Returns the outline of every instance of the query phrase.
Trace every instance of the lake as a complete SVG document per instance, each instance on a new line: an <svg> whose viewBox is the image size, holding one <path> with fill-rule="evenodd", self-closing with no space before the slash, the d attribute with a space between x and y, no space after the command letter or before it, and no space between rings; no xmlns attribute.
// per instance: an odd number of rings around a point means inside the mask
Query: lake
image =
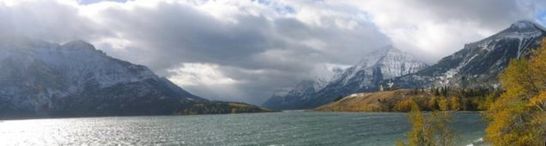
<svg viewBox="0 0 546 146"><path fill-rule="evenodd" d="M34 119L30 120L5 120L0 122L0 145L111 145L115 144L128 145L393 145L396 139L405 139L405 135L409 129L406 113L333 113L311 112L280 112L278 113L263 113L219 115L162 116L109 117L87 118ZM459 136L457 141L459 145L465 145L481 137L484 133L485 123L477 112L460 112L455 114L454 128Z"/></svg>

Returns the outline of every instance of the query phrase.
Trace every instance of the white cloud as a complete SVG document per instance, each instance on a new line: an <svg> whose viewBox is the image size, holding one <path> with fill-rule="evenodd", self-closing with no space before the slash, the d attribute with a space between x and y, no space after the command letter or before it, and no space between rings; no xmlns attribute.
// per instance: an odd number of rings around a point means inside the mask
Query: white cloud
<svg viewBox="0 0 546 146"><path fill-rule="evenodd" d="M379 28L383 32L391 39L395 47L412 52L427 56L425 59L431 62L435 61L456 51L463 48L464 44L479 40L484 38L507 27L512 23L520 19L532 19L534 10L528 6L522 6L524 1L514 0L489 0L475 1L471 0L449 1L419 0L395 1L377 1L371 0L357 1L345 0L344 3L356 5L361 10L369 13L372 20Z"/></svg>
<svg viewBox="0 0 546 146"><path fill-rule="evenodd" d="M112 56L148 66L160 75L165 76L196 95L207 97L223 97L230 100L240 100L255 103L261 102L278 89L285 89L296 84L299 80L329 75L332 68L349 66L360 60L369 51L392 43L398 48L417 54L431 62L462 48L465 43L473 42L496 32L517 20L535 16L537 12L544 12L544 2L533 0L523 2L519 0L469 0L447 1L425 0L386 1L368 0L275 0L245 1L221 0L131 0L122 2L90 0L82 4L75 0L0 0L0 35L15 34L57 42L64 42L75 39L81 39L89 41Z"/></svg>
<svg viewBox="0 0 546 146"><path fill-rule="evenodd" d="M178 85L182 86L185 89L190 91L194 94L213 100L232 101L248 101L248 99L243 98L244 93L239 89L237 84L241 84L243 82L227 76L222 70L220 66L216 64L204 63L182 63L181 65L170 69L168 71L171 75L166 78Z"/></svg>
<svg viewBox="0 0 546 146"><path fill-rule="evenodd" d="M219 70L219 66L215 64L201 63L181 63L183 64L179 67L167 70L172 74L168 79L180 85L185 86L202 86L223 85L233 85L237 83L237 81L225 75Z"/></svg>

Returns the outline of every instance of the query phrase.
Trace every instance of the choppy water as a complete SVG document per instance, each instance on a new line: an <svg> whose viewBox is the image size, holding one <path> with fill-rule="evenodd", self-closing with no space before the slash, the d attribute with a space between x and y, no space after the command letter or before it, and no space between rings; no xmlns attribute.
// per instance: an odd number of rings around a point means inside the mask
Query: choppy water
<svg viewBox="0 0 546 146"><path fill-rule="evenodd" d="M22 120L6 120L0 122L0 145L80 145L84 144L95 145L110 145L114 144L131 145L394 145L395 139L404 139L409 127L405 114L401 113L330 113L308 112L283 112L279 113L267 113L220 115L170 116L109 117L95 118L74 118L52 119ZM455 117L455 127L460 136L458 141L460 145L467 144L483 135L483 130L485 126L478 113L457 113Z"/></svg>

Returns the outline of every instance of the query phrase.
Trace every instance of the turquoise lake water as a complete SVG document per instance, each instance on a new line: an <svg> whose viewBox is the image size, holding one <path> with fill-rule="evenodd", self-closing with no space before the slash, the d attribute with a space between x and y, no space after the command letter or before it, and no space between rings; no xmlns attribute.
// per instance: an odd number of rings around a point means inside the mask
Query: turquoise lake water
<svg viewBox="0 0 546 146"><path fill-rule="evenodd" d="M406 113L333 113L311 112L280 112L278 113L263 113L219 115L164 116L107 117L89 118L69 118L25 120L8 120L0 121L0 145L112 145L116 144L127 145L298 145L393 145L397 139L405 139L405 135L409 129ZM484 134L485 124L479 114L474 112L459 112L454 115L454 124L458 137L458 145L466 145L479 138Z"/></svg>

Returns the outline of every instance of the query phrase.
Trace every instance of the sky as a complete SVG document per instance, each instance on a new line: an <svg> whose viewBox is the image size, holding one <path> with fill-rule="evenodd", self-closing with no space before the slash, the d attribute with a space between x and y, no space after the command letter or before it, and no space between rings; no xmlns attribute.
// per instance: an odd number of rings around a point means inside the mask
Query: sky
<svg viewBox="0 0 546 146"><path fill-rule="evenodd" d="M61 43L73 40L86 40L111 56L147 66L159 75L167 78L183 88L199 96L217 100L240 101L256 104L261 104L274 93L285 92L302 80L314 79L330 75L333 69L346 67L354 64L365 57L368 52L390 45L414 55L430 64L463 48L464 44L480 40L501 30L518 20L530 20L546 25L546 2L542 0L398 0L216 0L212 1L204 0L0 0L0 35L20 35L52 42Z"/></svg>

